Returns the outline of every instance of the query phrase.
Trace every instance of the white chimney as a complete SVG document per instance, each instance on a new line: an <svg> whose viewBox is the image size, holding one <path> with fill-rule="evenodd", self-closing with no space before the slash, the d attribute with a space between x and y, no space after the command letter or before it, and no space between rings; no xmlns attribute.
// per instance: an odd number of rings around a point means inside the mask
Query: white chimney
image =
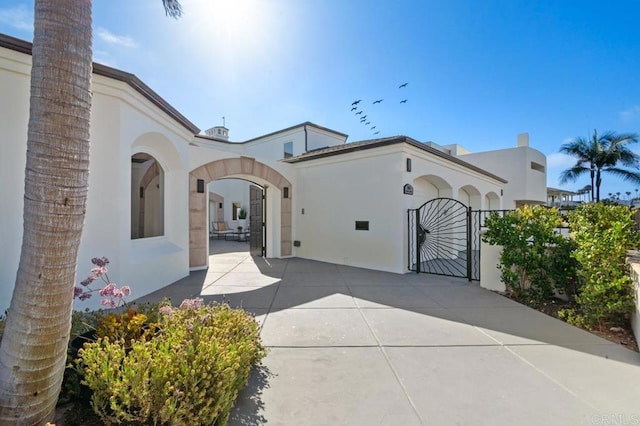
<svg viewBox="0 0 640 426"><path fill-rule="evenodd" d="M520 147L528 147L529 145L529 134L527 133L522 133L517 135L517 146Z"/></svg>

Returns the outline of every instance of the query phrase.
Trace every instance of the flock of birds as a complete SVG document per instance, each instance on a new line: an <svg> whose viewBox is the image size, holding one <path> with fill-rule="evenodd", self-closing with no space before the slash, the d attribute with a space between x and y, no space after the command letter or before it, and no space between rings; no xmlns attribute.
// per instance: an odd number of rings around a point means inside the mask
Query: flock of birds
<svg viewBox="0 0 640 426"><path fill-rule="evenodd" d="M359 118L360 123L366 126L370 126L370 129L373 133L373 135L378 135L380 132L376 125L372 125L371 119L370 119L361 106L362 99L357 99L352 102L351 107L351 112L354 112L355 116ZM377 99L372 102L372 105L381 104L385 99ZM409 83L403 83L398 86L398 89L402 89L407 87ZM403 99L398 102L401 104L406 104L409 99Z"/></svg>

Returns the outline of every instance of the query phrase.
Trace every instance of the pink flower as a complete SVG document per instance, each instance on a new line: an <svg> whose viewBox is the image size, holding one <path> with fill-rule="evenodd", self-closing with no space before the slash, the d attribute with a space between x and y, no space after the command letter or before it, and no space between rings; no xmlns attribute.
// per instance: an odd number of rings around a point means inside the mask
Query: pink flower
<svg viewBox="0 0 640 426"><path fill-rule="evenodd" d="M186 299L180 304L179 308L182 309L198 309L203 306L203 299L201 298L194 298L192 299Z"/></svg>
<svg viewBox="0 0 640 426"><path fill-rule="evenodd" d="M114 295L114 291L116 288L115 284L113 283L108 283L104 288L99 291L100 296L104 297L107 296L112 296Z"/></svg>
<svg viewBox="0 0 640 426"><path fill-rule="evenodd" d="M74 298L78 298L80 296L84 293L84 290L82 288L75 286L74 289Z"/></svg>
<svg viewBox="0 0 640 426"><path fill-rule="evenodd" d="M124 296L129 296L131 294L131 290L130 287L126 286L121 287L121 289Z"/></svg>
<svg viewBox="0 0 640 426"><path fill-rule="evenodd" d="M171 306L165 305L166 306L161 306L159 309L159 313L163 315L166 315L170 317L173 315L173 310Z"/></svg>
<svg viewBox="0 0 640 426"><path fill-rule="evenodd" d="M106 267L102 266L94 268L93 269L92 267L91 272L96 278L101 276L105 274L108 271Z"/></svg>
<svg viewBox="0 0 640 426"><path fill-rule="evenodd" d="M107 299L103 299L101 302L101 305L106 307L115 308L117 307L116 302L112 300Z"/></svg>

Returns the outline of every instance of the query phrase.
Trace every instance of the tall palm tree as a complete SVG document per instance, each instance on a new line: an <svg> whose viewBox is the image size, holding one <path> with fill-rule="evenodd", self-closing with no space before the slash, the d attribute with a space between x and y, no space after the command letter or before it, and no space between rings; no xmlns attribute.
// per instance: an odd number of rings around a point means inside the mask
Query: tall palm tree
<svg viewBox="0 0 640 426"><path fill-rule="evenodd" d="M594 130L593 136L589 139L578 137L560 147L561 152L577 158L576 165L562 172L560 176L560 184L575 180L582 175L588 173L591 181L591 197L596 201L600 201L600 188L602 181L602 173L608 173L640 185L640 173L631 169L640 170L640 156L629 149L628 144L638 142L638 135L633 133L619 134L609 131L601 135Z"/></svg>
<svg viewBox="0 0 640 426"><path fill-rule="evenodd" d="M32 61L23 222L23 242L16 280L0 350L0 425L28 425L43 424L53 417L65 367L67 343L69 339L78 248L84 221L88 189L92 58L92 0L35 0ZM162 0L167 14L176 17L181 15L180 3L175 0Z"/></svg>

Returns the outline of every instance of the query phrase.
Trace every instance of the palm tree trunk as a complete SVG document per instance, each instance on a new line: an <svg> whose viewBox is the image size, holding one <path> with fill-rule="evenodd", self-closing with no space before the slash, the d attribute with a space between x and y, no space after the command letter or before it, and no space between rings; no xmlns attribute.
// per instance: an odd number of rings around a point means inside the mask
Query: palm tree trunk
<svg viewBox="0 0 640 426"><path fill-rule="evenodd" d="M591 201L595 200L594 199L594 172L593 165L592 163L590 172L591 184Z"/></svg>
<svg viewBox="0 0 640 426"><path fill-rule="evenodd" d="M600 192L601 178L601 174L600 170L597 170L596 173L596 178L595 182L596 188L596 202L599 202L600 200Z"/></svg>
<svg viewBox="0 0 640 426"><path fill-rule="evenodd" d="M35 0L35 26L32 59L30 111L25 179L23 243L14 291L7 317L6 327L0 350L0 424L43 424L53 416L66 362L66 350L69 337L77 256L85 214L88 185L89 157L89 134L91 99L90 84L92 65L91 0Z"/></svg>

